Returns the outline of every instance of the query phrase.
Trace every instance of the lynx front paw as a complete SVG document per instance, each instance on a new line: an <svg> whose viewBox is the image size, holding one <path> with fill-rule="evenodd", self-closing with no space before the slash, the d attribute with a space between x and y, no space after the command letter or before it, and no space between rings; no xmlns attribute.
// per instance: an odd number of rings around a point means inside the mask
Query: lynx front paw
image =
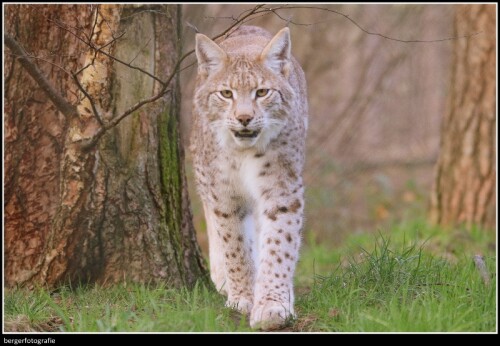
<svg viewBox="0 0 500 346"><path fill-rule="evenodd" d="M286 308L282 303L274 301L266 301L261 304L255 306L252 311L250 321L250 326L255 329L269 330L273 330L283 328L288 320L286 319L293 317L293 312Z"/></svg>
<svg viewBox="0 0 500 346"><path fill-rule="evenodd" d="M242 313L243 314L250 314L250 313L252 309L252 302L250 299L243 297L239 297L241 298L232 298L227 300L225 306L231 308L235 309Z"/></svg>

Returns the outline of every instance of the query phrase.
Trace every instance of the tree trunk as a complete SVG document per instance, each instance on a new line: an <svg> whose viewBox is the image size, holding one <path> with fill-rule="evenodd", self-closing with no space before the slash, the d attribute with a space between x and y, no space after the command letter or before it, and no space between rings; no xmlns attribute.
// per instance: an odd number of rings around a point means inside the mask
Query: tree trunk
<svg viewBox="0 0 500 346"><path fill-rule="evenodd" d="M456 36L480 32L481 33L468 39L458 39L454 41L454 59L452 67L452 79L448 109L442 122L440 156L437 164L436 177L431 198L430 217L433 222L441 225L450 226L462 224L468 227L475 225L494 228L496 211L495 200L496 179L495 144L496 127L495 80L495 49L496 43L495 26L496 18L494 5L459 5L456 11L454 28Z"/></svg>
<svg viewBox="0 0 500 346"><path fill-rule="evenodd" d="M171 73L181 51L180 7L172 5L6 5L6 31L23 45L55 89L77 108L78 116L64 116L47 97L46 93L26 72L6 48L5 71L5 285L56 285L68 282L114 283L119 281L162 282L174 287L193 284L198 279L207 277L193 229L183 163L184 156L179 137L178 124L180 91L176 78L169 85L170 92L159 100L142 107L104 134L95 147L83 151L80 140L95 135L101 125L92 110L92 105L69 75L60 68L73 72L90 64L77 78L106 122L140 100L150 97L160 89L159 83L141 71L133 69L92 50L73 34L92 36L93 43L99 48L120 37L102 50L165 81Z"/></svg>

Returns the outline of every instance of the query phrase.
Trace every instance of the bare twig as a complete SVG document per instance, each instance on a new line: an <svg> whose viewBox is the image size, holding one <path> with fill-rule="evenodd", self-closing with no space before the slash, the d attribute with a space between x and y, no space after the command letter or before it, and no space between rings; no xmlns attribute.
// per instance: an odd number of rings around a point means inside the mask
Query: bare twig
<svg viewBox="0 0 500 346"><path fill-rule="evenodd" d="M487 269L484 259L485 258L481 255L475 255L473 259L477 269L479 270L481 276L484 283L487 287L490 283L490 276Z"/></svg>
<svg viewBox="0 0 500 346"><path fill-rule="evenodd" d="M299 26L309 26L317 24L318 23L299 23L292 20L292 15L288 16L288 18L285 18L280 15L277 11L277 9L268 9L281 20L286 22L286 26L289 27L289 24L293 24Z"/></svg>
<svg viewBox="0 0 500 346"><path fill-rule="evenodd" d="M89 101L91 105L94 115L101 126L105 126L102 118L95 105L94 101L85 89L80 83L76 74L72 74L72 77L79 89L85 96Z"/></svg>
<svg viewBox="0 0 500 346"><path fill-rule="evenodd" d="M264 6L264 4L260 4L251 9L248 13L242 16L241 19L239 16L237 22L234 23L225 30L220 34L212 38L214 40L223 36L229 33L233 28L241 26L245 21L248 17L250 17L255 14L262 13L258 11Z"/></svg>
<svg viewBox="0 0 500 346"><path fill-rule="evenodd" d="M38 67L34 64L32 60L21 45L9 34L4 34L4 41L6 45L17 58L21 64L47 95L58 109L67 117L73 117L78 115L76 107L68 102L61 94L59 94L42 73Z"/></svg>
<svg viewBox="0 0 500 346"><path fill-rule="evenodd" d="M133 66L126 62L117 58L109 53L106 52L102 49L106 46L110 45L124 35L126 33L122 33L115 37L114 34L112 40L101 47L95 46L92 42L88 42L81 37L76 33L54 20L49 20L57 25L57 26L71 34L76 38L98 53L104 54L104 55L113 60L128 67L139 71L147 75L158 82L163 86L165 83L159 78L145 70L135 66Z"/></svg>
<svg viewBox="0 0 500 346"><path fill-rule="evenodd" d="M95 29L97 25L99 14L99 5L96 5L96 11L95 16L94 23L92 27L91 31L88 37L89 37L89 42L91 42L93 35L94 37Z"/></svg>
<svg viewBox="0 0 500 346"><path fill-rule="evenodd" d="M194 25L187 21L185 22L187 27L192 28L190 29L194 30L195 33L199 33L200 32L198 28Z"/></svg>
<svg viewBox="0 0 500 346"><path fill-rule="evenodd" d="M128 109L118 116L115 117L105 125L101 127L95 135L91 138L85 141L82 146L82 149L88 150L95 146L99 140L106 132L119 124L123 120L128 116L140 108L145 105L156 101L171 91L172 90L167 89L168 84L167 84L155 95L149 98L140 101Z"/></svg>
<svg viewBox="0 0 500 346"><path fill-rule="evenodd" d="M142 107L143 105L154 102L171 91L165 87L159 92L155 95L149 98L140 101L125 111L120 115L113 118L105 128L107 130L117 125L126 117L130 114Z"/></svg>
<svg viewBox="0 0 500 346"><path fill-rule="evenodd" d="M178 71L181 72L195 65L196 63L197 62L193 62L183 67Z"/></svg>
<svg viewBox="0 0 500 346"><path fill-rule="evenodd" d="M234 22L237 21L237 20L238 19L233 16L221 16L217 17L213 16L204 16L205 19L220 20L218 19L231 20Z"/></svg>
<svg viewBox="0 0 500 346"><path fill-rule="evenodd" d="M461 36L457 36L438 39L426 40L408 40L400 39L367 30L354 20L347 15L341 12L335 10L322 7L308 6L291 6L285 5L273 8L269 8L266 10L273 12L283 9L312 9L324 11L336 14L343 17L349 21L366 34L368 35L377 36L381 37L385 39L402 43L431 43L440 42L459 39L464 38L470 38L477 35L482 33L482 31L474 33ZM300 24L292 23L298 25Z"/></svg>
<svg viewBox="0 0 500 346"><path fill-rule="evenodd" d="M402 43L431 43L440 42L472 37L482 33L482 31L461 36L457 36L438 39L426 40L406 40L392 37L379 33L370 31L366 29L348 15L345 14L339 11L323 7L300 5L295 6L287 5L281 5L274 7L262 7L265 5L258 5L252 9L241 19L238 17L236 20L235 25L241 25L248 21L252 20L256 17L253 17L246 21L242 20L253 15L259 15L264 16L268 14L273 14L282 20L288 23L299 26L309 26L317 23L300 23L292 21L287 18L285 18L278 13L279 10L304 9L317 10L329 12L343 17L349 21L364 33L368 35L381 37L385 39ZM219 17L205 17L212 19L216 19ZM234 19L227 17L220 17L223 19Z"/></svg>
<svg viewBox="0 0 500 346"><path fill-rule="evenodd" d="M86 69L90 66L94 65L94 63L98 53L100 53L103 49L112 44L123 36L127 32L122 32L116 37L114 39L98 48L99 49L94 48L94 56L91 62L76 72L74 73L77 75L84 71Z"/></svg>
<svg viewBox="0 0 500 346"><path fill-rule="evenodd" d="M130 64L132 64L135 60L140 54L143 50L143 49L147 47L151 41L151 36L142 47L138 50L136 54L133 58L129 63Z"/></svg>
<svg viewBox="0 0 500 346"><path fill-rule="evenodd" d="M71 73L63 67L60 65L51 61L44 57L39 56L35 56L26 52L26 57L32 60L38 60L44 62L53 66L57 68L63 72L68 75L71 75ZM11 55L16 58L17 58L20 56L12 53Z"/></svg>

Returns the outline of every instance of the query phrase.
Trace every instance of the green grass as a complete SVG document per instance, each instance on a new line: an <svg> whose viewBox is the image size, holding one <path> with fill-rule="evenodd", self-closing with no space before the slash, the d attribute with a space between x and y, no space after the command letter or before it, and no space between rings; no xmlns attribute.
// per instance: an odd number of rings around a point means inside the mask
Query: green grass
<svg viewBox="0 0 500 346"><path fill-rule="evenodd" d="M296 308L298 316L284 331L325 332L494 332L496 327L496 278L495 233L475 229L471 231L460 230L445 232L420 220L411 223L396 225L387 232L349 236L342 248L331 248L324 244L318 244L310 231L297 269ZM251 332L246 317L224 307L224 298L207 287L198 286L191 290L174 290L163 287L131 284L107 288L93 287L63 288L52 294L42 289L15 289L5 291L4 306L5 331L21 331L158 332L162 331L203 332ZM482 253L492 279L488 286L484 283L471 258L478 253Z"/></svg>
<svg viewBox="0 0 500 346"><path fill-rule="evenodd" d="M40 331L47 330L47 325L53 324L52 331L126 332L159 331L215 332L248 331L244 317L224 307L224 298L207 288L199 286L191 290L174 290L159 286L147 287L143 285L134 284L132 285L119 285L112 288L102 288L95 286L88 288L80 287L73 290L65 288L53 295L40 288L34 291L16 290L7 292L5 296L5 313L6 329L10 325L21 331Z"/></svg>

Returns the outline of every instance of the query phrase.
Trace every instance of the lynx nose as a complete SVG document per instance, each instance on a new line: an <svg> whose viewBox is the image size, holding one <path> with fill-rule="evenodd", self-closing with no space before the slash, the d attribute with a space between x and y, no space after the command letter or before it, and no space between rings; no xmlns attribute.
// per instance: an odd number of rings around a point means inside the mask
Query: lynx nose
<svg viewBox="0 0 500 346"><path fill-rule="evenodd" d="M236 119L245 127L252 121L253 117L251 115L245 114L241 114L237 116Z"/></svg>

